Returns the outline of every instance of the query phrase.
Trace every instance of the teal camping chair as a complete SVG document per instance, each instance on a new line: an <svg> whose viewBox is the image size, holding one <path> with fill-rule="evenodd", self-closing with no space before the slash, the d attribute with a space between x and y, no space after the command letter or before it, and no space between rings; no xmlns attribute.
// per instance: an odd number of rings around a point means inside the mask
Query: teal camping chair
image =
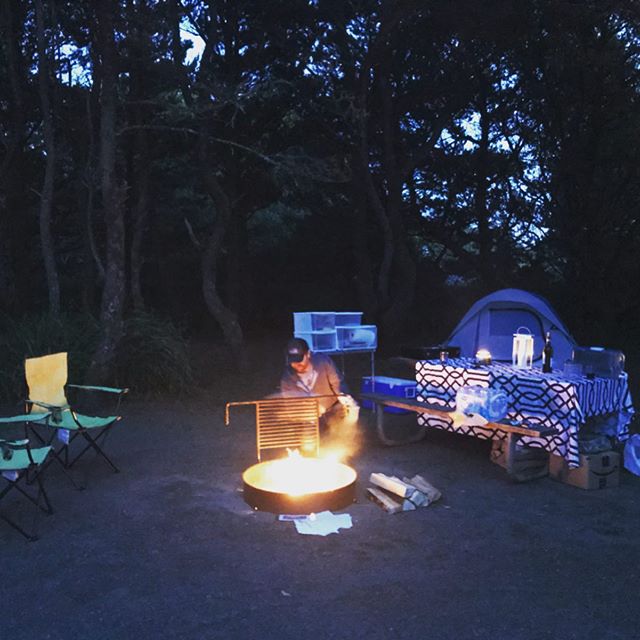
<svg viewBox="0 0 640 640"><path fill-rule="evenodd" d="M48 514L54 513L44 487L42 477L43 465L51 450L51 446L43 446L32 448L28 439L21 439L17 440L0 438L0 478L6 483L0 491L0 502L15 491L19 493L38 509ZM34 532L28 532L14 520L4 513L0 511L0 518L20 533L30 541L37 540L34 523ZM33 415L23 415L6 418L0 418L0 427L9 426L19 424L27 425L33 421ZM48 413L39 417L43 420L49 417ZM37 485L37 492L30 487Z"/></svg>
<svg viewBox="0 0 640 640"><path fill-rule="evenodd" d="M104 451L104 441L114 424L122 418L118 414L122 397L127 393L128 389L67 384L68 369L66 352L25 359L25 373L28 390L27 408L31 416L48 413L45 423L48 428L54 430L48 439L40 437L43 443L53 444L56 437L58 441L52 452L53 458L60 462L65 470L71 468L87 451L92 450L106 462L116 472L120 471ZM70 406L66 393L68 389L92 393L105 393L116 399L116 415L102 417L83 415Z"/></svg>

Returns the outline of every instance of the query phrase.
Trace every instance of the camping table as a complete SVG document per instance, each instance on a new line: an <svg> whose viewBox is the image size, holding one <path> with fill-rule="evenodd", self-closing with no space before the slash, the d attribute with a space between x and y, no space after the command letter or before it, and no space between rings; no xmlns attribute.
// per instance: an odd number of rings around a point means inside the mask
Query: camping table
<svg viewBox="0 0 640 640"><path fill-rule="evenodd" d="M543 448L551 453L565 458L571 467L579 466L578 432L587 418L614 414L616 422L614 429L616 438L623 442L628 436L628 426L634 411L629 391L627 374L623 373L616 379L602 378L588 379L582 376L568 376L559 371L543 374L540 369L519 369L506 364L477 365L473 359L457 358L444 363L429 360L416 362L417 396L420 400L454 406L457 390L464 386L500 387L510 397L508 419L518 420L530 425L550 426L558 430L555 435L542 438L522 437L522 443ZM430 415L418 415L418 424L473 436L483 439L502 439L505 435L474 426L454 426L451 420Z"/></svg>

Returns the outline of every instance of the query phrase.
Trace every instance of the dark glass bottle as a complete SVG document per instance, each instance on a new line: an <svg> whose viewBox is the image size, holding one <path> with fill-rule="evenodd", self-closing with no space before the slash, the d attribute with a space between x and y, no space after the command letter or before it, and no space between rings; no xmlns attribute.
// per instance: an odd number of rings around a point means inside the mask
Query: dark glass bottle
<svg viewBox="0 0 640 640"><path fill-rule="evenodd" d="M553 347L551 343L551 339L550 332L547 332L546 337L545 344L543 349L542 360L542 370L544 373L548 373L552 371Z"/></svg>

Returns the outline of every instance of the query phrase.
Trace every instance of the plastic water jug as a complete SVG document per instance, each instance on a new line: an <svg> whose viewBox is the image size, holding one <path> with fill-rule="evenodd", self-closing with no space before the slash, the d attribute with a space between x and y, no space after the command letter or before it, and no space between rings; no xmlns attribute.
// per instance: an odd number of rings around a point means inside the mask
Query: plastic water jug
<svg viewBox="0 0 640 640"><path fill-rule="evenodd" d="M456 394L456 411L467 414L472 413L480 415L489 421L493 422L501 420L507 415L508 407L508 397L506 393L499 389L488 388L477 386L466 386L459 389Z"/></svg>
<svg viewBox="0 0 640 640"><path fill-rule="evenodd" d="M636 475L640 475L640 434L634 434L626 442L624 450L624 466L627 470Z"/></svg>

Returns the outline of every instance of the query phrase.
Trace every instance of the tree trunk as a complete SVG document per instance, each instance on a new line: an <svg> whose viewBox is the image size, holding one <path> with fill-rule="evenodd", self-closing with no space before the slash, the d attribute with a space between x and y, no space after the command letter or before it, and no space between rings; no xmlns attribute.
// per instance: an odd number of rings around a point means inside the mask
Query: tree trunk
<svg viewBox="0 0 640 640"><path fill-rule="evenodd" d="M374 281L374 269L367 240L368 238L367 199L365 191L362 187L364 182L363 171L369 170L359 161L359 155L355 152L352 156L352 164L354 168L354 177L352 181L352 197L354 204L353 244L354 249L355 283L359 302L364 313L367 318L374 318L377 310Z"/></svg>
<svg viewBox="0 0 640 640"><path fill-rule="evenodd" d="M133 184L134 202L131 210L132 230L130 252L130 287L132 306L137 311L143 310L145 305L142 290L142 274L143 262L142 247L149 211L149 201L151 162L150 145L147 131L144 127L145 122L152 117L146 102L151 100L147 86L145 70L151 65L152 57L150 53L150 36L144 27L149 22L148 7L144 2L136 6L134 3L129 5L131 30L129 37L133 40L131 46L135 54L132 59L131 76L131 89L133 104L133 121L139 128L135 130L133 144Z"/></svg>
<svg viewBox="0 0 640 640"><path fill-rule="evenodd" d="M26 138L26 128L24 102L24 67L20 46L22 34L20 27L24 22L20 6L15 8L11 2L0 2L0 24L2 48L5 57L10 91L7 97L7 138L3 156L0 162L0 309L15 311L22 297L15 294L22 288L20 280L23 276L23 271L18 268L23 261L24 238L20 232L24 230L26 217L18 204L27 200L23 196L24 185L22 171L24 159L23 142Z"/></svg>
<svg viewBox="0 0 640 640"><path fill-rule="evenodd" d="M247 367L247 360L243 332L236 314L224 304L218 290L218 274L217 265L224 237L232 215L231 206L227 196L215 176L209 169L206 150L207 144L203 134L199 143L200 147L200 165L204 184L215 206L215 219L201 260L202 282L204 299L208 310L221 327L226 342L229 346L236 361L241 370Z"/></svg>
<svg viewBox="0 0 640 640"><path fill-rule="evenodd" d="M117 183L116 170L116 87L117 74L114 34L114 10L118 3L113 0L96 3L99 54L101 58L101 84L100 101L101 109L100 132L100 162L102 199L106 231L106 268L100 315L102 334L99 344L93 356L88 375L92 381L98 383L106 381L112 375L117 347L122 335L125 292L124 261L125 255L125 233L123 213L122 192Z"/></svg>
<svg viewBox="0 0 640 640"><path fill-rule="evenodd" d="M54 317L60 314L60 289L51 231L51 222L53 198L55 165L56 161L55 135L50 94L50 77L47 48L45 38L44 10L41 0L36 0L36 24L38 59L38 84L43 122L44 141L46 154L45 170L40 203L39 222L41 247L47 282L49 301L49 310Z"/></svg>

